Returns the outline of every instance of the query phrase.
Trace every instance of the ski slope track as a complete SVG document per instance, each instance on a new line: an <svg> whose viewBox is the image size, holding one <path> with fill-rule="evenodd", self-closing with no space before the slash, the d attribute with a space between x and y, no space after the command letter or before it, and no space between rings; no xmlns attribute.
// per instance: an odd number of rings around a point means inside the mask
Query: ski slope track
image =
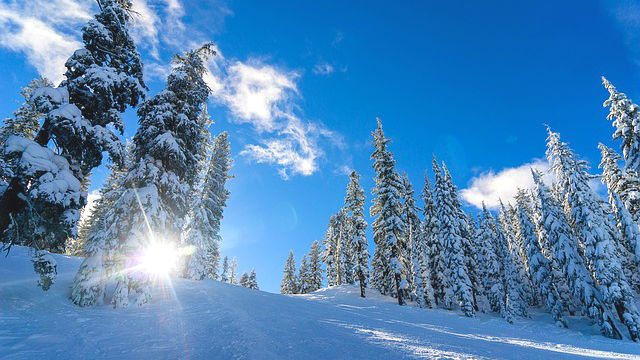
<svg viewBox="0 0 640 360"><path fill-rule="evenodd" d="M517 319L512 326L493 314L480 314L475 318L467 318L454 311L420 309L412 306L399 307L392 299L369 291L369 298L361 299L357 287L342 286L323 289L309 295L287 296L257 291L213 281L193 281L173 278L156 286L152 303L142 308L114 309L107 305L81 309L69 302L70 284L81 260L74 257L55 255L58 265L58 280L47 293L37 287L27 248L14 247L8 257L0 259L0 360L25 359L287 359L611 359L640 359L640 344L603 338L587 320L569 319L570 329L562 329L553 325L550 315L535 311L530 319Z"/></svg>

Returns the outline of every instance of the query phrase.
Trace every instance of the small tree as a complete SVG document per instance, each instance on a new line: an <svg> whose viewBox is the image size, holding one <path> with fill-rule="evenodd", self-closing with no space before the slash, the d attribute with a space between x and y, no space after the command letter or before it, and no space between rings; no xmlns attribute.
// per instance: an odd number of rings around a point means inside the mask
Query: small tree
<svg viewBox="0 0 640 360"><path fill-rule="evenodd" d="M292 250L289 254L284 269L284 275L281 284L281 294L297 294L299 290L296 274L295 260L294 255Z"/></svg>

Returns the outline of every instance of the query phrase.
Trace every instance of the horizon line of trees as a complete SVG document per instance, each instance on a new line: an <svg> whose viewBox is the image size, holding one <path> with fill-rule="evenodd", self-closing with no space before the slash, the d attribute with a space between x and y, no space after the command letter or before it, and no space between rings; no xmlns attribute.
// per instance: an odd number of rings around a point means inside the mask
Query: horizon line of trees
<svg viewBox="0 0 640 360"><path fill-rule="evenodd" d="M582 315L591 319L606 337L638 341L640 336L640 313L636 306L640 292L640 114L638 106L603 77L603 84L610 96L603 104L610 110L607 118L615 129L612 140L621 142L622 155L603 144L598 145L602 158L600 179L607 189L608 199L602 198L588 183L594 178L585 162L548 127L546 156L555 179L550 185L542 181L542 173L533 169L534 189L520 189L511 203L500 203L500 211L494 214L484 206L478 217L465 213L446 163L432 159L433 186L425 173L421 209L416 206L415 193L406 174L399 175L379 118L373 135L374 151L371 156L375 173L375 184L370 215L375 219L372 225L375 250L369 269L365 230L367 225L362 216L364 194L357 182L359 176L355 171L351 174L344 207L330 218L321 259L325 265L324 278L311 291L321 287L325 277L328 286L359 283L364 298L366 286L397 299L399 306L411 300L419 307L457 309L470 318L478 312L494 312L511 322L517 317L527 318L532 307L542 308L549 312L558 326L569 327L568 316ZM285 294L305 293L303 273L296 275L294 255L291 251L286 263L281 290Z"/></svg>

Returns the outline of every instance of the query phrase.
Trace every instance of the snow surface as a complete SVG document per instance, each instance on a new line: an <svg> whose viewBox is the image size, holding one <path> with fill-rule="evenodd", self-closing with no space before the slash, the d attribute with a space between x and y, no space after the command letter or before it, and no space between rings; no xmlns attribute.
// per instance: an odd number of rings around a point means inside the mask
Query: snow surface
<svg viewBox="0 0 640 360"><path fill-rule="evenodd" d="M15 246L8 257L0 259L0 359L321 359L575 359L584 358L607 359L640 359L640 344L608 339L599 335L596 328L584 320L568 319L572 329L561 329L553 325L550 315L534 311L531 320L516 320L512 326L497 316L480 314L475 318L467 318L455 312L423 309L411 306L399 307L393 299L370 292L368 299L358 298L359 288L344 286L322 289L312 294L287 296L257 291L214 281L197 281L177 279L156 286L152 302L143 308L114 309L108 306L78 308L69 301L70 286L81 259L68 256L54 255L58 263L59 278L47 293L36 287L37 276L33 272L27 248Z"/></svg>

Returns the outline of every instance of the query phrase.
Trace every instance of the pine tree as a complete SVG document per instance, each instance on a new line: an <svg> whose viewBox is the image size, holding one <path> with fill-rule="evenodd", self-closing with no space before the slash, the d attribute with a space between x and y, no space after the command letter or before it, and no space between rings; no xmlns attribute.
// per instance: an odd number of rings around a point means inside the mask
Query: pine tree
<svg viewBox="0 0 640 360"><path fill-rule="evenodd" d="M637 223L640 215L640 179L635 171L628 169L623 170L617 165L621 158L614 150L600 143L599 148L603 157L599 166L603 171L601 180L607 188L609 193L616 193L623 202L628 211Z"/></svg>
<svg viewBox="0 0 640 360"><path fill-rule="evenodd" d="M539 173L532 171L540 202L542 219L541 220L543 231L541 235L550 246L552 265L556 264L574 297L578 299L584 308L586 314L597 321L601 331L606 336L619 338L621 333L609 308L606 304L600 290L596 286L586 265L578 251L578 242L574 236L574 233L566 218L561 205L543 183Z"/></svg>
<svg viewBox="0 0 640 360"><path fill-rule="evenodd" d="M259 290L259 286L258 286L256 274L254 269L252 269L249 275L248 286L248 288L255 290Z"/></svg>
<svg viewBox="0 0 640 360"><path fill-rule="evenodd" d="M435 205L432 194L429 179L425 173L423 190L421 195L423 202L423 220L420 233L421 238L421 245L425 247L420 252L420 271L423 276L425 305L432 308L436 306L436 302L433 281L432 263L433 239L437 232L437 222Z"/></svg>
<svg viewBox="0 0 640 360"><path fill-rule="evenodd" d="M411 271L408 273L412 276L411 283L412 297L416 302L419 308L423 308L427 306L425 296L425 278L423 262L425 258L424 254L427 250L426 247L425 238L421 232L421 223L418 214L418 208L415 203L414 192L407 175L403 174L402 180L403 188L402 195L404 200L402 210L403 212L405 243L409 245L411 261L410 265Z"/></svg>
<svg viewBox="0 0 640 360"><path fill-rule="evenodd" d="M467 221L468 229L467 233L468 245L466 249L467 267L469 271L469 275L472 285L475 308L476 311L485 311L489 310L489 306L479 268L479 251L480 247L479 240L479 227L472 213L467 214Z"/></svg>
<svg viewBox="0 0 640 360"><path fill-rule="evenodd" d="M528 315L527 308L527 301L522 285L522 279L515 264L516 258L509 245L508 236L512 236L507 232L509 231L507 214L502 213L499 219L495 220L496 241L498 258L501 263L502 274L503 302L501 305L502 315L509 323L512 323L514 317L519 316L524 317Z"/></svg>
<svg viewBox="0 0 640 360"><path fill-rule="evenodd" d="M627 326L631 338L635 341L640 335L640 315L635 306L631 290L623 271L616 246L615 231L598 197L589 185L590 176L587 172L587 164L576 156L566 143L561 142L559 135L548 129L549 134L547 146L547 157L558 180L562 193L564 204L570 223L578 238L587 267L598 284L602 294L604 303L611 307L615 307L621 321Z"/></svg>
<svg viewBox="0 0 640 360"><path fill-rule="evenodd" d="M434 211L432 216L434 227L434 231L431 236L431 244L430 248L431 260L431 265L433 277L433 285L436 304L444 307L445 287L446 280L445 276L446 266L445 253L446 239L440 236L440 228L442 224L440 222L441 203L445 202L446 198L446 190L444 186L445 182L440 168L434 155L432 164L432 168L434 175L434 189L433 193Z"/></svg>
<svg viewBox="0 0 640 360"><path fill-rule="evenodd" d="M629 211L628 207L622 199L620 193L628 178L617 165L620 157L613 149L609 148L602 144L599 144L602 154L602 160L599 166L604 170L601 179L603 183L607 188L609 197L609 202L614 218L617 230L616 243L618 250L622 256L622 263L624 272L630 284L637 290L640 285L640 273L638 270L640 267L640 230L637 223Z"/></svg>
<svg viewBox="0 0 640 360"><path fill-rule="evenodd" d="M323 277L323 272L321 262L321 245L317 240L312 243L308 256L308 276L309 276L307 285L309 293L315 291L322 287Z"/></svg>
<svg viewBox="0 0 640 360"><path fill-rule="evenodd" d="M377 119L378 127L373 134L375 150L371 156L374 161L374 169L376 173L373 205L370 210L370 215L376 218L372 225L376 247L374 255L374 269L373 273L374 283L383 294L389 293L396 296L399 305L404 305L404 299L408 285L405 277L407 272L404 266L405 260L402 251L405 247L402 243L403 231L401 216L400 191L402 186L399 176L395 170L395 161L392 154L386 147L390 141L383 134L381 119Z"/></svg>
<svg viewBox="0 0 640 360"><path fill-rule="evenodd" d="M496 226L494 218L488 211L483 202L483 210L480 217L480 224L477 236L478 256L477 254L478 266L478 275L482 282L489 305L492 311L497 312L501 314L505 313L505 306L504 302L505 296L503 264L498 253L498 239Z"/></svg>
<svg viewBox="0 0 640 360"><path fill-rule="evenodd" d="M237 272L236 274L237 264L237 259L233 258L230 263L229 266L229 284L234 285L238 285Z"/></svg>
<svg viewBox="0 0 640 360"><path fill-rule="evenodd" d="M203 148L199 116L210 91L202 77L206 70L204 62L208 56L215 54L212 44L206 44L200 48L174 58L175 66L168 78L166 88L154 97L145 101L138 109L139 127L134 138L134 159L124 181L125 191L106 216L112 226L109 238L113 240L106 246L107 252L113 254L112 262L116 276L116 285L112 303L115 307L127 307L131 296L135 304L142 305L151 299L150 275L126 270L139 262L137 254L146 248L161 243L174 243L179 237L184 226L183 221L189 211L189 198L198 174L198 153ZM87 279L87 285L73 284L85 296L94 297L88 289L93 280ZM81 297L73 296L75 302L80 305L85 303ZM95 258L87 258L84 262L96 262Z"/></svg>
<svg viewBox="0 0 640 360"><path fill-rule="evenodd" d="M500 201L502 212L500 219L504 236L514 270L514 281L517 285L517 290L520 294L520 298L525 302L522 306L523 310L517 310L516 313L520 316L526 316L526 307L529 305L538 305L534 299L534 295L530 278L527 268L526 253L523 246L523 239L518 232L518 218L515 210L510 204L508 208Z"/></svg>
<svg viewBox="0 0 640 360"><path fill-rule="evenodd" d="M464 216L457 198L457 193L445 164L443 163L441 175L438 170L436 177L436 215L439 225L436 237L442 246L442 263L443 269L437 269L443 272L440 274L442 290L441 294L442 304L446 309L452 309L454 304L459 305L461 310L465 315L470 317L474 315L474 301L471 281L468 275L467 260L465 254L465 243L464 234L467 230L467 224L460 215Z"/></svg>
<svg viewBox="0 0 640 360"><path fill-rule="evenodd" d="M228 273L229 271L229 265L228 258L229 257L225 256L223 261L222 270L220 278L220 281L224 283L228 283L229 281Z"/></svg>
<svg viewBox="0 0 640 360"><path fill-rule="evenodd" d="M298 276L297 276L299 288L299 293L304 294L311 292L310 287L311 289L310 283L309 270L307 262L307 257L305 253L302 258L298 272Z"/></svg>
<svg viewBox="0 0 640 360"><path fill-rule="evenodd" d="M284 269L284 275L282 280L280 289L282 294L297 294L299 291L298 283L296 275L295 258L292 250L289 254Z"/></svg>
<svg viewBox="0 0 640 360"><path fill-rule="evenodd" d="M239 285L243 287L249 288L249 277L245 270L242 274L239 281Z"/></svg>
<svg viewBox="0 0 640 360"><path fill-rule="evenodd" d="M517 235L525 250L528 269L533 284L536 291L536 298L541 299L546 307L551 313L556 323L560 326L567 327L566 323L563 318L563 312L565 308L561 295L561 292L556 284L558 273L553 272L550 261L544 256L538 238L538 234L532 219L529 194L523 190L519 190L515 198L517 205L516 209L517 217Z"/></svg>
<svg viewBox="0 0 640 360"><path fill-rule="evenodd" d="M638 106L631 101L625 94L618 91L606 78L602 77L603 84L611 96L603 103L603 107L611 107L607 119L613 122L612 126L616 128L613 135L613 140L622 140L621 148L625 162L625 169L635 171L636 173L640 172L640 112Z"/></svg>
<svg viewBox="0 0 640 360"><path fill-rule="evenodd" d="M30 99L33 111L44 114L44 120L33 141L21 136L11 136L4 142L3 157L13 165L0 167L14 169L10 174L4 173L0 178L10 178L0 197L0 234L8 228L12 219L26 209L41 230L35 233L33 246L63 252L66 239L75 237L79 211L86 203L86 194L77 185L83 182L93 168L101 164L104 152L108 152L114 162L121 163L124 159L124 148L115 132L123 133L121 114L128 106L136 106L144 94L146 88L142 79L142 62L127 29L130 19L130 2L126 0L101 0L99 13L82 28L84 48L75 51L66 63L65 79L58 88L40 87L32 91ZM49 145L53 146L54 153L65 158L56 160L57 167L42 168L42 162L20 161L24 152L43 155ZM67 182L66 191L62 194L52 192L50 182L53 177L57 183Z"/></svg>
<svg viewBox="0 0 640 360"><path fill-rule="evenodd" d="M369 255L367 247L366 230L368 225L364 218L364 206L365 198L364 191L359 183L360 176L353 170L350 175L350 181L347 187L347 194L345 200L345 208L349 215L348 221L349 223L349 233L352 240L353 247L352 264L353 264L352 271L353 276L358 282L360 286L360 293L361 297L365 297L365 290L367 286L369 278L369 266L368 268Z"/></svg>
<svg viewBox="0 0 640 360"><path fill-rule="evenodd" d="M215 138L213 149L202 191L197 195L193 205L194 211L187 229L184 243L195 249L187 261L186 277L199 280L206 277L217 280L217 273L219 262L220 224L223 217L223 211L230 193L225 187L226 181L232 177L228 174L231 167L230 150L227 132L223 132Z"/></svg>

